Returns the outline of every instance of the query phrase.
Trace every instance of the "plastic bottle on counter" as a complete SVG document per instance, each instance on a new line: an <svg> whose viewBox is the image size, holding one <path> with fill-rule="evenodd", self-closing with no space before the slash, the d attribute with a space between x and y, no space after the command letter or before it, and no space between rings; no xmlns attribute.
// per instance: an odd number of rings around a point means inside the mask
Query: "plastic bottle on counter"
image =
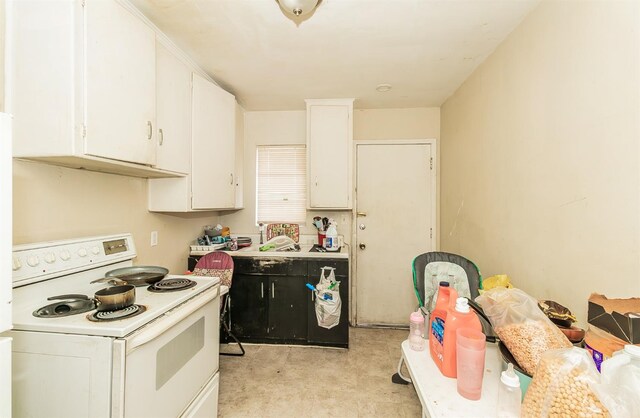
<svg viewBox="0 0 640 418"><path fill-rule="evenodd" d="M411 349L417 351L424 351L425 342L423 337L424 331L425 321L422 314L420 310L411 313L410 318L410 332L408 337Z"/></svg>
<svg viewBox="0 0 640 418"><path fill-rule="evenodd" d="M334 220L330 220L330 222L326 232L325 243L324 247L328 251L337 251L340 249L338 237L337 226Z"/></svg>
<svg viewBox="0 0 640 418"><path fill-rule="evenodd" d="M470 309L466 298L459 297L455 299L451 299L447 312L445 329L443 339L443 359L441 369L442 373L448 377L457 377L457 370L456 337L456 330L459 328L467 328L482 332L482 326L476 313ZM455 305L451 305L455 300Z"/></svg>
<svg viewBox="0 0 640 418"><path fill-rule="evenodd" d="M444 339L445 325L447 318L447 313L450 301L457 298L457 292L454 288L450 287L448 282L441 281L438 288L436 304L434 309L431 314L428 331L429 333L428 339L429 343L430 355L435 363L441 371L444 358ZM455 342L454 347L455 350Z"/></svg>
<svg viewBox="0 0 640 418"><path fill-rule="evenodd" d="M497 415L498 418L516 418L520 417L521 407L521 401L522 393L520 387L520 381L518 377L515 373L513 364L509 363L506 370L501 373L500 383L498 396Z"/></svg>

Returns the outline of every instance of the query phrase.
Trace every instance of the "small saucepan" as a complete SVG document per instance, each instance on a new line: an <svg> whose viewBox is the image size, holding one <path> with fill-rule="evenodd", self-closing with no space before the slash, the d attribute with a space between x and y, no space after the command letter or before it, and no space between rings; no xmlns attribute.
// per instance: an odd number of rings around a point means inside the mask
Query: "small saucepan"
<svg viewBox="0 0 640 418"><path fill-rule="evenodd" d="M98 291L94 294L95 302L97 311L109 311L120 310L129 307L135 303L135 286L131 285L119 285L111 287L105 288Z"/></svg>
<svg viewBox="0 0 640 418"><path fill-rule="evenodd" d="M132 285L119 285L108 288L101 289L94 294L94 298L92 299L85 295L77 294L71 294L55 296L48 298L48 300L68 300L67 306L73 303L83 303L84 311L95 309L98 311L112 311L127 308L135 303L135 287Z"/></svg>

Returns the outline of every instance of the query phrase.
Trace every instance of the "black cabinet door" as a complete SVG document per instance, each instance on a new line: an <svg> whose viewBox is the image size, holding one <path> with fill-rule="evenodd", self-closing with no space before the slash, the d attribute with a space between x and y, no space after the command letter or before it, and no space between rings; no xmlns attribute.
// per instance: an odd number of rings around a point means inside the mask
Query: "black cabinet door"
<svg viewBox="0 0 640 418"><path fill-rule="evenodd" d="M309 290L305 286L306 280L304 276L269 276L269 338L284 340L305 340L307 337L307 308L308 294Z"/></svg>
<svg viewBox="0 0 640 418"><path fill-rule="evenodd" d="M243 341L259 338L263 338L267 336L268 319L268 278L264 276L234 274L230 294L231 297L230 304L231 328L236 337Z"/></svg>
<svg viewBox="0 0 640 418"><path fill-rule="evenodd" d="M348 348L349 336L349 277L337 275L336 280L340 282L339 290L341 301L341 307L340 320L339 324L329 330L318 325L315 306L315 296L312 301L309 298L307 320L308 318L308 342L311 344L343 347ZM319 273L308 278L311 283L317 284Z"/></svg>

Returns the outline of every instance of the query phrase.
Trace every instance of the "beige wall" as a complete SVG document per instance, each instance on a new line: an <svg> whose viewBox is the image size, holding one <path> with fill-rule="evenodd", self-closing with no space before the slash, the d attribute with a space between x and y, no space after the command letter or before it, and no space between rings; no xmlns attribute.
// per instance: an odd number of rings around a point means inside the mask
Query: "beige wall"
<svg viewBox="0 0 640 418"><path fill-rule="evenodd" d="M172 273L181 273L185 271L190 242L202 233L202 226L218 222L215 213L170 215L147 212L147 180L145 179L70 169L32 162L13 161L13 226L14 244L128 232L132 232L137 248L138 256L134 263L140 265L160 265L169 268ZM158 246L150 247L150 231L158 231Z"/></svg>
<svg viewBox="0 0 640 418"><path fill-rule="evenodd" d="M638 19L640 8L638 2L572 2L550 1L541 3L488 59L477 69L442 107L441 245L444 250L460 253L475 261L484 275L507 273L517 285L538 298L550 298L568 306L582 321L586 321L587 299L591 292L601 292L611 297L640 296L640 130L638 124L640 112L640 43Z"/></svg>
<svg viewBox="0 0 640 418"><path fill-rule="evenodd" d="M229 226L234 233L257 233L255 222L255 154L257 145L292 144L306 144L306 111L257 111L245 113L243 190L244 196L244 210L222 213L220 221ZM439 108L417 108L413 109L392 109L354 110L354 140L367 139L410 139L439 138ZM315 234L315 230L311 225L312 218L317 215L336 218L339 231L349 243L351 230L351 211L308 211L306 225L301 226L301 234Z"/></svg>

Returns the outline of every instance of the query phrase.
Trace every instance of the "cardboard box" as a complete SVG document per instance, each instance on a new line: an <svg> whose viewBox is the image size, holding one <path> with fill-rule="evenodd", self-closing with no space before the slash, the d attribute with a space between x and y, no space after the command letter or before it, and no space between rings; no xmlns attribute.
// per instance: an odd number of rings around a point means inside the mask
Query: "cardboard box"
<svg viewBox="0 0 640 418"><path fill-rule="evenodd" d="M590 297L588 303L588 323L617 337L631 344L640 344L640 298L618 299L608 299L606 296L594 293Z"/></svg>

